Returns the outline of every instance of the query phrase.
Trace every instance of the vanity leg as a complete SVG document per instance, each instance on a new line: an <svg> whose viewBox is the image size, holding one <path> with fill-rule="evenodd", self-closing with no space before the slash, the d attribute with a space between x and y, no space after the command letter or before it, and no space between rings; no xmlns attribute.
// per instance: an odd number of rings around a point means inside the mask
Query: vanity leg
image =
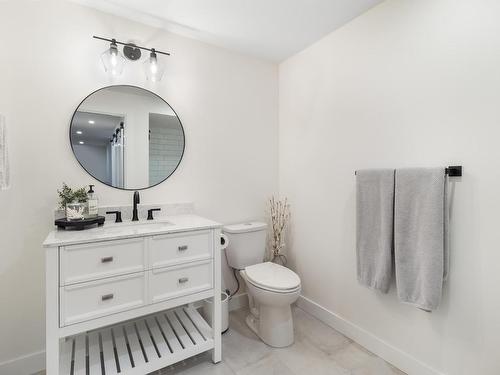
<svg viewBox="0 0 500 375"><path fill-rule="evenodd" d="M215 237L214 240L214 294L212 318L212 327L214 334L214 347L212 355L212 359L213 363L219 363L222 359L222 348L221 325L221 247L220 240L221 230L216 230L213 232Z"/></svg>
<svg viewBox="0 0 500 375"><path fill-rule="evenodd" d="M58 333L59 325L59 309L58 292L59 288L58 281L58 249L48 248L46 251L46 375L59 375L59 337Z"/></svg>

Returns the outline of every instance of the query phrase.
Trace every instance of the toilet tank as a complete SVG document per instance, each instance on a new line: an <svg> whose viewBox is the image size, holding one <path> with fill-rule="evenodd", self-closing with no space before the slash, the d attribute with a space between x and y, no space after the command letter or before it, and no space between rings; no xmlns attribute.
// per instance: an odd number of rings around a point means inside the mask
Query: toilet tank
<svg viewBox="0 0 500 375"><path fill-rule="evenodd" d="M267 224L260 222L246 222L248 223L234 224L223 227L223 232L228 238L228 246L226 249L226 254L229 266L235 269L244 269L245 267L263 262L266 248L266 232Z"/></svg>

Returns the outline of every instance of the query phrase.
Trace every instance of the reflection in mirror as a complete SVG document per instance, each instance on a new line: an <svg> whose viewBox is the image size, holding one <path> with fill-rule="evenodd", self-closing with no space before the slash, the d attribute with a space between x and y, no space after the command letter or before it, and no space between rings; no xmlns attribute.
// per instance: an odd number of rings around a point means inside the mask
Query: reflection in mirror
<svg viewBox="0 0 500 375"><path fill-rule="evenodd" d="M87 97L76 110L71 122L70 135L71 143L75 156L86 171L101 182L114 187L133 190L146 188L162 182L174 172L182 159L185 140L181 122L171 107L161 98L148 90L131 86L112 86L98 90Z"/></svg>

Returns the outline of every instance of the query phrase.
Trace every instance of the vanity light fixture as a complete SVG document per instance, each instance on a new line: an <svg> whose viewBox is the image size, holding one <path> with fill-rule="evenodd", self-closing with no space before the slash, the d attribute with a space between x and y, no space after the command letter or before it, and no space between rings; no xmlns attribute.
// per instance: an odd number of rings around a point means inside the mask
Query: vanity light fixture
<svg viewBox="0 0 500 375"><path fill-rule="evenodd" d="M111 43L110 48L102 54L101 58L105 69L108 72L113 76L117 76L121 74L123 70L125 60L124 55L128 60L137 61L141 56L140 50L150 51L150 53L144 64L144 69L147 79L153 82L161 81L165 68L163 61L159 60L157 55L160 54L170 56L170 53L157 50L154 48L148 48L136 45L132 43L126 43L112 39L105 38L97 36L93 36L94 39L106 41ZM118 51L117 45L123 45L123 57Z"/></svg>
<svg viewBox="0 0 500 375"><path fill-rule="evenodd" d="M118 76L122 74L124 66L124 59L118 52L117 43L115 39L112 39L109 49L102 53L101 58L103 64L106 72L113 76Z"/></svg>

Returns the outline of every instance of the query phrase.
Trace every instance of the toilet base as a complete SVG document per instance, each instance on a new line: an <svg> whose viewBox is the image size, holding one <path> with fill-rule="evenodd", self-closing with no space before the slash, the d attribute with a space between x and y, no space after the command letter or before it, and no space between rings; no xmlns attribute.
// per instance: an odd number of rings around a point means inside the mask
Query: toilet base
<svg viewBox="0 0 500 375"><path fill-rule="evenodd" d="M280 308L263 306L261 305L259 309L259 317L257 317L251 313L247 315L246 320L247 325L263 342L272 347L279 348L288 347L294 343L294 339L293 320L290 306Z"/></svg>
<svg viewBox="0 0 500 375"><path fill-rule="evenodd" d="M294 343L294 332L291 306L298 298L301 290L300 285L294 290L286 292L278 292L260 288L248 281L245 271L240 271L240 274L245 281L247 288L247 292L249 301L250 313L246 318L246 322L249 327L263 342L272 347L279 348L290 346Z"/></svg>

